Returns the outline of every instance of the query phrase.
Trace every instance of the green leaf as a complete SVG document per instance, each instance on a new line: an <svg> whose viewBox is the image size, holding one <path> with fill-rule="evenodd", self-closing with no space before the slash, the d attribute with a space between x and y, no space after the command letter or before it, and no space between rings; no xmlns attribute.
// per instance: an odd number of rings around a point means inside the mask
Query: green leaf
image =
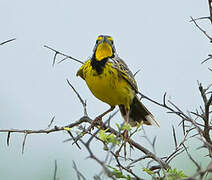
<svg viewBox="0 0 212 180"><path fill-rule="evenodd" d="M188 175L184 174L185 173L181 170L178 171L175 167L174 169L169 169L168 168L167 173L169 180L176 180L186 178L187 176Z"/></svg>
<svg viewBox="0 0 212 180"><path fill-rule="evenodd" d="M117 145L120 145L120 142L114 134L109 134L107 138L109 144L110 143Z"/></svg>
<svg viewBox="0 0 212 180"><path fill-rule="evenodd" d="M128 124L124 124L122 128L122 130L126 130L130 131L131 130L131 126Z"/></svg>
<svg viewBox="0 0 212 180"><path fill-rule="evenodd" d="M117 169L111 166L107 166L113 170L112 174L117 178L126 178L124 179L128 178L121 173L123 172L121 172Z"/></svg>
<svg viewBox="0 0 212 180"><path fill-rule="evenodd" d="M104 142L107 142L107 134L106 133L107 129L105 130L100 130L98 135L100 139Z"/></svg>
<svg viewBox="0 0 212 180"><path fill-rule="evenodd" d="M103 142L107 143L111 143L116 145L120 145L120 142L115 135L111 133L109 134L107 134L108 129L104 130L100 130L98 136Z"/></svg>
<svg viewBox="0 0 212 180"><path fill-rule="evenodd" d="M121 128L119 124L117 123L115 124L119 131L121 131Z"/></svg>
<svg viewBox="0 0 212 180"><path fill-rule="evenodd" d="M148 168L142 168L142 170L152 176L154 173L153 171Z"/></svg>
<svg viewBox="0 0 212 180"><path fill-rule="evenodd" d="M139 123L137 122L136 128L139 129L143 123L142 121Z"/></svg>
<svg viewBox="0 0 212 180"><path fill-rule="evenodd" d="M109 168L113 170L112 173L115 177L119 179L120 178L121 179L125 178L124 179L128 180L132 180L132 177L129 175L126 176L122 174L122 172L118 170L118 169L113 167L109 165L108 166Z"/></svg>
<svg viewBox="0 0 212 180"><path fill-rule="evenodd" d="M127 175L126 180L131 180L132 179L130 175Z"/></svg>

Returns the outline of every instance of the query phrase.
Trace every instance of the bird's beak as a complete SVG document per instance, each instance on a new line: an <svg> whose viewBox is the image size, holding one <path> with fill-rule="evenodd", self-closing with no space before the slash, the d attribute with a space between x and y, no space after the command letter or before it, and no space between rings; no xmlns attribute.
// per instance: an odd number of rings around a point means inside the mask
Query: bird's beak
<svg viewBox="0 0 212 180"><path fill-rule="evenodd" d="M104 42L108 44L112 47L112 45L110 41L105 37L101 38L103 39L97 44L101 44L104 43Z"/></svg>

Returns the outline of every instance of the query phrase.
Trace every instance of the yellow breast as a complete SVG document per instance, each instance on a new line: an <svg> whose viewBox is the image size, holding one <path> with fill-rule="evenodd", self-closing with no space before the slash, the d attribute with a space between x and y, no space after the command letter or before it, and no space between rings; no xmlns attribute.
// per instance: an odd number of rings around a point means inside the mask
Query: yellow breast
<svg viewBox="0 0 212 180"><path fill-rule="evenodd" d="M102 101L112 106L123 104L127 108L129 108L132 100L135 94L131 87L126 80L125 81L114 67L113 69L112 63L108 62L106 64L101 74L99 74L94 70L90 64L90 60L89 60L81 67L77 74L81 76L86 82L89 88L94 95L95 96Z"/></svg>

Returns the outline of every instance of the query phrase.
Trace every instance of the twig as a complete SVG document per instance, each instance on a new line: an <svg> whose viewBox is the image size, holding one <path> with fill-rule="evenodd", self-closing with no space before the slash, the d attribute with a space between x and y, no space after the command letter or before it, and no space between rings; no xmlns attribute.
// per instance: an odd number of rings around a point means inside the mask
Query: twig
<svg viewBox="0 0 212 180"><path fill-rule="evenodd" d="M8 133L7 140L7 146L9 146L10 136L11 132L10 134L10 130Z"/></svg>
<svg viewBox="0 0 212 180"><path fill-rule="evenodd" d="M177 142L175 129L173 125L172 126L172 130L174 131L172 131L175 145L175 148L177 148Z"/></svg>
<svg viewBox="0 0 212 180"><path fill-rule="evenodd" d="M210 112L209 109L212 102L212 93L209 99L207 99L206 93L209 89L211 87L211 83L207 88L204 89L201 83L197 83L199 84L199 90L201 94L204 104L205 108L205 113L203 110L203 115L202 119L204 120L204 126L203 135L210 144L212 144L211 137L210 139L210 134L209 132L211 128L210 127L209 120L209 116Z"/></svg>
<svg viewBox="0 0 212 180"><path fill-rule="evenodd" d="M209 143L212 144L212 143L209 132L210 131L209 120L209 108L212 102L212 94L209 99L208 100L208 101L205 105L205 125L204 132L204 136Z"/></svg>
<svg viewBox="0 0 212 180"><path fill-rule="evenodd" d="M23 142L22 147L22 155L24 153L24 149L26 141L26 138L28 134L26 133L25 133Z"/></svg>
<svg viewBox="0 0 212 180"><path fill-rule="evenodd" d="M81 180L81 178L84 180L86 180L85 176L83 176L83 174L78 170L75 162L73 161L72 160L73 164L73 167L77 175L77 179L80 180Z"/></svg>
<svg viewBox="0 0 212 180"><path fill-rule="evenodd" d="M185 151L184 146L183 146L185 142L189 139L188 136L189 134L194 128L193 129L191 124L189 131L188 129L185 134L184 135L184 136L180 143L177 145L177 140L173 140L176 141L175 144L175 151L172 153L167 157L166 156L165 162L169 163L168 164L176 157L180 154ZM174 132L176 137L175 129L173 133L174 135Z"/></svg>
<svg viewBox="0 0 212 180"><path fill-rule="evenodd" d="M194 18L195 21L199 20L208 19L210 20L210 17L200 17L198 18ZM188 21L191 22L192 22L192 20Z"/></svg>
<svg viewBox="0 0 212 180"><path fill-rule="evenodd" d="M127 168L134 166L132 165L138 162L140 162L145 159L152 158L147 155L143 155L145 156L141 156L141 157L137 159L132 161L132 162L128 164Z"/></svg>
<svg viewBox="0 0 212 180"><path fill-rule="evenodd" d="M182 147L180 148L179 148L175 151L174 151L169 157L168 156L166 161L169 165L171 161L176 157L184 152L186 150Z"/></svg>
<svg viewBox="0 0 212 180"><path fill-rule="evenodd" d="M122 168L123 169L127 172L134 176L136 179L137 180L145 180L143 179L142 179L139 177L129 168L124 167L120 162L118 157L115 153L111 152L111 153L114 157L115 158L118 165L118 167Z"/></svg>
<svg viewBox="0 0 212 180"><path fill-rule="evenodd" d="M206 92L205 88L204 90L202 84L198 82L199 88L199 90L201 94L202 98L204 102L205 105L207 102L207 98L205 92ZM203 112L204 112L204 111L203 110Z"/></svg>
<svg viewBox="0 0 212 180"><path fill-rule="evenodd" d="M55 164L54 169L54 175L53 180L57 180L57 176L56 178L57 174L57 160L55 160L54 166Z"/></svg>
<svg viewBox="0 0 212 180"><path fill-rule="evenodd" d="M0 42L0 46L10 42L16 40L16 38L12 38L14 39L10 39L5 41L1 43Z"/></svg>
<svg viewBox="0 0 212 180"><path fill-rule="evenodd" d="M207 58L200 63L202 64L206 62L211 59L212 59L212 55L210 54L208 54L208 58Z"/></svg>
<svg viewBox="0 0 212 180"><path fill-rule="evenodd" d="M209 36L205 30L200 27L192 17L189 18L191 18L191 22L193 22L198 29L210 40L211 43L212 41L212 37Z"/></svg>
<svg viewBox="0 0 212 180"><path fill-rule="evenodd" d="M74 137L71 132L72 131L67 131L68 133L74 141L76 141ZM76 143L77 146L80 150L81 148L77 142Z"/></svg>
<svg viewBox="0 0 212 180"><path fill-rule="evenodd" d="M67 81L69 85L73 90L76 94L78 98L83 106L84 112L84 116L88 116L86 106L86 101L83 100L80 95L73 86L67 78Z"/></svg>
<svg viewBox="0 0 212 180"><path fill-rule="evenodd" d="M133 75L134 77L139 73L141 69L138 69Z"/></svg>
<svg viewBox="0 0 212 180"><path fill-rule="evenodd" d="M69 59L71 59L79 63L84 64L83 62L75 58L73 58L73 57L60 52L46 45L44 45L44 47L49 49L55 52L53 60L53 64L52 64L54 67L56 60L56 58L58 54L63 56Z"/></svg>
<svg viewBox="0 0 212 180"><path fill-rule="evenodd" d="M210 16L210 20L212 24L212 1L210 0L208 0L209 10Z"/></svg>
<svg viewBox="0 0 212 180"><path fill-rule="evenodd" d="M186 148L184 144L183 143L184 149L185 149L187 154L189 158L196 166L198 171L202 169L201 168L199 164L194 160L188 151L187 146Z"/></svg>
<svg viewBox="0 0 212 180"><path fill-rule="evenodd" d="M48 126L48 128L50 128L52 124L55 119L55 117L54 115L50 122Z"/></svg>
<svg viewBox="0 0 212 180"><path fill-rule="evenodd" d="M165 162L161 159L159 158L154 154L142 146L131 139L128 139L128 141L132 146L141 151L145 154L147 155L156 161L161 165L161 168L168 169L170 169L170 166Z"/></svg>
<svg viewBox="0 0 212 180"><path fill-rule="evenodd" d="M103 162L97 158L91 150L89 145L91 145L86 143L81 139L78 140L86 147L86 148L90 155L89 157L92 159L94 159L100 166L101 164L101 166L106 174L107 174L107 176L114 180L115 180L115 179L111 171L105 166L104 162Z"/></svg>
<svg viewBox="0 0 212 180"><path fill-rule="evenodd" d="M152 142L149 137L148 137L144 128L145 127L142 127L143 131L144 136L143 134L142 138L143 136L151 146L154 154L156 154L155 144L156 142L156 138L158 137L155 136Z"/></svg>

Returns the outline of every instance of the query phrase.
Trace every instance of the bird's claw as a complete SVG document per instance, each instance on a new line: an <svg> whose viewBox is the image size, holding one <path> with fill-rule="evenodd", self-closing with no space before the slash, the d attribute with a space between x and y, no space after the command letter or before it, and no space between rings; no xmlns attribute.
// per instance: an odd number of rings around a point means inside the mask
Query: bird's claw
<svg viewBox="0 0 212 180"><path fill-rule="evenodd" d="M102 129L103 125L102 118L103 117L99 116L95 118L91 123L91 129L94 129L95 123L97 123L98 121L98 123L101 127Z"/></svg>

